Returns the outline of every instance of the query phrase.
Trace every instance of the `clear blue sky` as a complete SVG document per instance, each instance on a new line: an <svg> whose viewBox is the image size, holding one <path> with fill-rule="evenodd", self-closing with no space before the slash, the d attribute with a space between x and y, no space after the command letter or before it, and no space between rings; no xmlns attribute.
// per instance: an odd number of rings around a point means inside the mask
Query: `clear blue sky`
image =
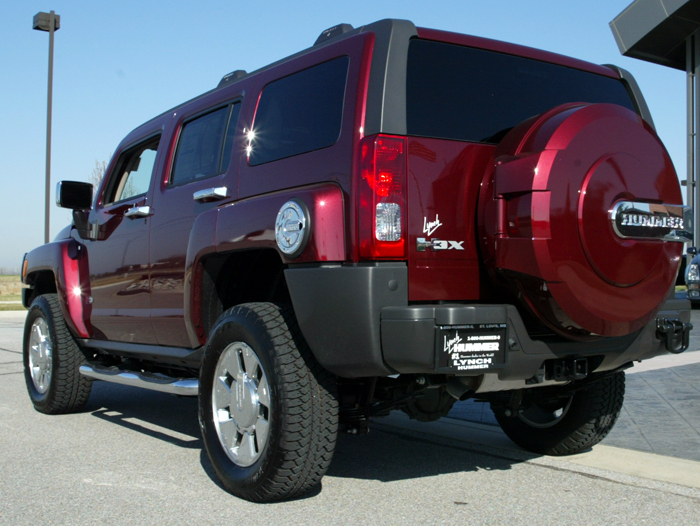
<svg viewBox="0 0 700 526"><path fill-rule="evenodd" d="M648 101L658 132L669 151L681 178L685 179L685 73L621 56L608 25L632 0L589 0L577 2L558 0L503 0L499 1L447 0L434 1L394 0L196 1L141 1L99 2L94 1L27 0L3 3L0 37L0 212L0 269L19 269L22 254L43 242L43 226L48 34L31 30L33 14L54 9L61 17L61 28L55 35L52 191L59 180L87 180L96 161L109 160L117 144L129 131L150 118L215 86L223 75L238 68L251 71L312 45L321 30L344 21L356 27L383 18L411 19L416 25L482 36L544 49L596 63L614 63L634 73ZM70 221L70 213L51 204L51 238Z"/></svg>

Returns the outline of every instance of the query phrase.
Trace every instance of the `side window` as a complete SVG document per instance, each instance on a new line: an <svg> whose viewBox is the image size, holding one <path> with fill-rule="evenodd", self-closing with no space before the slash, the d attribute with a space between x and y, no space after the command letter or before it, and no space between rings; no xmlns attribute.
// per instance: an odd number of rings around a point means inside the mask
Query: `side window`
<svg viewBox="0 0 700 526"><path fill-rule="evenodd" d="M179 139L170 181L171 185L180 185L219 174L225 172L229 166L238 115L240 111L240 102L216 110L196 118L185 123Z"/></svg>
<svg viewBox="0 0 700 526"><path fill-rule="evenodd" d="M154 137L124 152L119 159L116 165L116 169L107 188L104 204L109 204L129 199L147 193L153 172L160 137Z"/></svg>
<svg viewBox="0 0 700 526"><path fill-rule="evenodd" d="M272 82L263 89L257 109L253 126L253 137L249 150L249 164L253 166L331 146L337 141L341 130L344 97L349 61L349 57L341 57Z"/></svg>

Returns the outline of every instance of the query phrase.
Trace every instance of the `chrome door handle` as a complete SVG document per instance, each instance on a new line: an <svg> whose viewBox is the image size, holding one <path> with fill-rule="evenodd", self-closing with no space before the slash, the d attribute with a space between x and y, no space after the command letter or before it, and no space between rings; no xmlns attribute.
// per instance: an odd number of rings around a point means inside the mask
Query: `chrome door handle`
<svg viewBox="0 0 700 526"><path fill-rule="evenodd" d="M227 192L227 187L223 186L225 187L220 187L204 189L193 193L193 199L200 202L216 200L220 200L228 197Z"/></svg>
<svg viewBox="0 0 700 526"><path fill-rule="evenodd" d="M132 219L147 217L152 214L150 206L134 206L126 211L123 216Z"/></svg>

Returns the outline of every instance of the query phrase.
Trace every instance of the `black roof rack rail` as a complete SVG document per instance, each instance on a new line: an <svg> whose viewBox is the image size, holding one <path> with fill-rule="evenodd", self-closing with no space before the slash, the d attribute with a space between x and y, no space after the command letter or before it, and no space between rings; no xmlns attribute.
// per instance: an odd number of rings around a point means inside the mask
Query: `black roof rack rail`
<svg viewBox="0 0 700 526"><path fill-rule="evenodd" d="M321 33L315 42L314 46L343 34L350 31L354 29L352 25L344 23L342 23L325 30Z"/></svg>

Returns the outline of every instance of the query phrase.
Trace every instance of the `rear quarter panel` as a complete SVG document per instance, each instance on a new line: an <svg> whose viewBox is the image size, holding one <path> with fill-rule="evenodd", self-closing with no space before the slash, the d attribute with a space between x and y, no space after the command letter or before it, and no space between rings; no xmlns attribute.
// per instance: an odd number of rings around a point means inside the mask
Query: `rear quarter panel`
<svg viewBox="0 0 700 526"><path fill-rule="evenodd" d="M408 177L409 301L476 300L480 297L480 283L478 236L476 225L477 201L481 180L494 150L494 146L437 139L408 137ZM419 238L453 241L464 249L431 250L417 251L417 240Z"/></svg>

